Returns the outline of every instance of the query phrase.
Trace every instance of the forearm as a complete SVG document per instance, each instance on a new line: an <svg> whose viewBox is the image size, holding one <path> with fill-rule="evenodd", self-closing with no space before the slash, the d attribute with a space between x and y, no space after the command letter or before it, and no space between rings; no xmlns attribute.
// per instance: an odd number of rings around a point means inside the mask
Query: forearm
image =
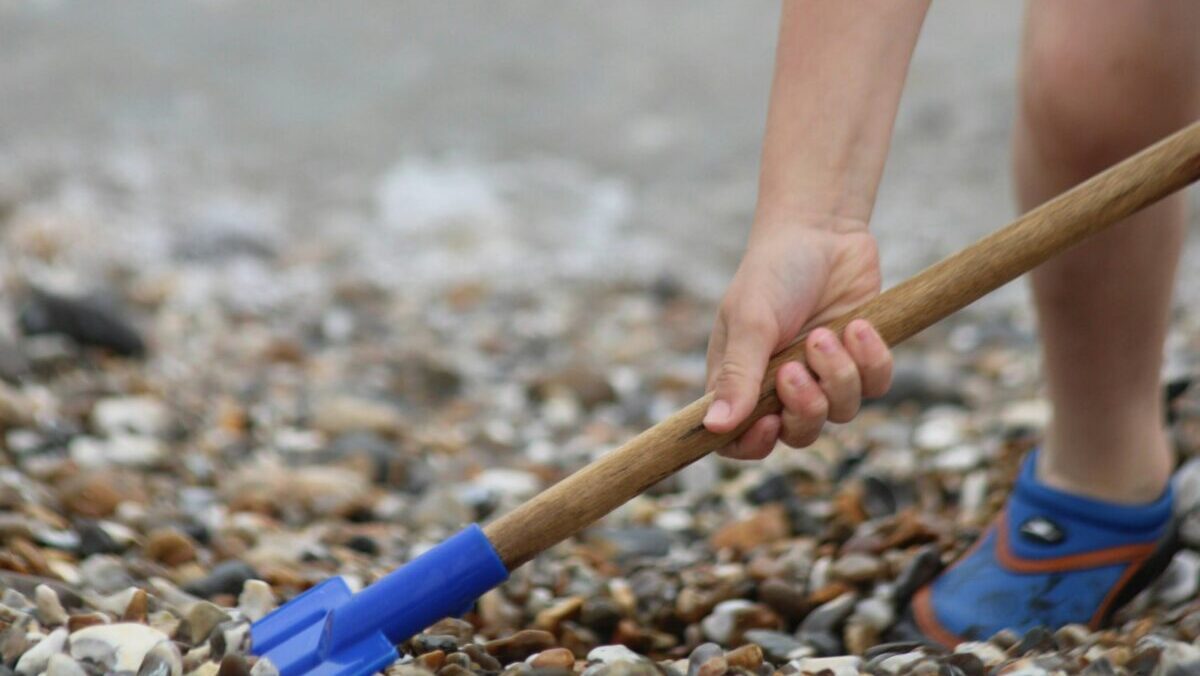
<svg viewBox="0 0 1200 676"><path fill-rule="evenodd" d="M775 71L762 156L756 226L817 217L864 222L869 220L890 142L898 104L911 57L928 5L928 0L784 0Z"/></svg>

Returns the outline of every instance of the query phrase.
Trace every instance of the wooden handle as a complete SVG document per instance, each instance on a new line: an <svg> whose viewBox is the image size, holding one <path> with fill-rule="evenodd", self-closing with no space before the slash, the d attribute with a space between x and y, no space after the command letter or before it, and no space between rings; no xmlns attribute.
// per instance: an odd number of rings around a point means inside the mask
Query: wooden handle
<svg viewBox="0 0 1200 676"><path fill-rule="evenodd" d="M1014 222L892 288L827 325L838 333L854 318L868 319L892 346L1030 270L1057 253L1200 178L1200 125L1199 121L1023 215ZM763 415L781 410L774 386L777 369L787 361L803 361L804 346L801 338L774 356L769 363L758 405L742 425L727 434L713 434L700 424L712 398L709 393L603 457L586 466L487 526L485 532L510 571L543 550L574 534L654 484L714 450L727 445Z"/></svg>

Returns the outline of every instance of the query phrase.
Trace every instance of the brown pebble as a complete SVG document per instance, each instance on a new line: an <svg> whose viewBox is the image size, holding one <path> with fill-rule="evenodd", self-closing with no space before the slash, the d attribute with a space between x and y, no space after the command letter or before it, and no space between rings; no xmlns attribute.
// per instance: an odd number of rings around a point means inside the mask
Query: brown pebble
<svg viewBox="0 0 1200 676"><path fill-rule="evenodd" d="M473 672L468 668L455 664L448 664L444 666L437 672L438 676L473 676Z"/></svg>
<svg viewBox="0 0 1200 676"><path fill-rule="evenodd" d="M100 624L106 624L110 622L105 615L97 612L88 613L72 615L66 624L71 634L80 629Z"/></svg>
<svg viewBox="0 0 1200 676"><path fill-rule="evenodd" d="M781 504L771 504L762 508L749 518L727 524L714 533L708 542L713 550L730 549L740 552L748 552L756 547L789 537L791 529L785 509Z"/></svg>
<svg viewBox="0 0 1200 676"><path fill-rule="evenodd" d="M417 657L415 661L418 665L433 671L437 671L444 665L446 656L445 652L440 650L436 650L423 654Z"/></svg>
<svg viewBox="0 0 1200 676"><path fill-rule="evenodd" d="M227 654L222 659L218 670L215 676L249 676L250 672L250 668L244 656L233 654Z"/></svg>
<svg viewBox="0 0 1200 676"><path fill-rule="evenodd" d="M172 528L162 528L154 531L149 536L143 550L144 555L148 558L168 566L177 566L194 560L196 556L196 546L190 537L178 529Z"/></svg>
<svg viewBox="0 0 1200 676"><path fill-rule="evenodd" d="M80 516L91 518L102 518L110 516L121 502L127 500L139 502L144 499L143 493L130 477L114 472L87 472L75 476L62 482L59 491L64 507L69 511Z"/></svg>
<svg viewBox="0 0 1200 676"><path fill-rule="evenodd" d="M139 589L134 592L121 617L122 621L143 622L146 620L148 608L148 596L144 590Z"/></svg>
<svg viewBox="0 0 1200 676"><path fill-rule="evenodd" d="M524 660L531 655L556 646L556 641L553 635L546 631L540 630L522 630L508 637L487 642L484 646L488 653L499 659L502 663L507 664Z"/></svg>
<svg viewBox="0 0 1200 676"><path fill-rule="evenodd" d="M725 656L725 660L730 668L739 668L751 671L757 670L763 661L763 651L757 644L749 643L729 652Z"/></svg>
<svg viewBox="0 0 1200 676"><path fill-rule="evenodd" d="M572 618L577 615L584 602L583 597L573 596L562 600L536 614L533 626L547 631L555 632L562 621Z"/></svg>
<svg viewBox="0 0 1200 676"><path fill-rule="evenodd" d="M45 556L42 551L27 539L19 537L10 539L8 544L14 553L26 562L29 572L43 576L53 575L50 570Z"/></svg>
<svg viewBox="0 0 1200 676"><path fill-rule="evenodd" d="M553 648L541 652L535 655L530 661L530 665L536 668L550 668L573 669L575 662L575 655L569 650L565 648Z"/></svg>
<svg viewBox="0 0 1200 676"><path fill-rule="evenodd" d="M843 636L847 652L854 655L862 655L870 648L879 643L879 631L865 622L850 620L845 626Z"/></svg>

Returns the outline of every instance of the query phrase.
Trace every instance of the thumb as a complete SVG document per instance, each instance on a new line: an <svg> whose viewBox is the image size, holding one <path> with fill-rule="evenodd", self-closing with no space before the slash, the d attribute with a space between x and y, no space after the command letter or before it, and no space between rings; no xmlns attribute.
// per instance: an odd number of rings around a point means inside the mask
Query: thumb
<svg viewBox="0 0 1200 676"><path fill-rule="evenodd" d="M733 320L728 324L724 351L716 361L716 371L713 383L714 398L703 420L704 426L710 431L716 433L728 432L740 425L755 407L768 360L776 342L773 322L742 318Z"/></svg>

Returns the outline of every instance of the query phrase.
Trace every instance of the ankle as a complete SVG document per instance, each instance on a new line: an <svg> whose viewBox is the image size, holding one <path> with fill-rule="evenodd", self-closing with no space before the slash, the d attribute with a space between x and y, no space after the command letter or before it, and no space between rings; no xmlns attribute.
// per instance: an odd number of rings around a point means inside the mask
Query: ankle
<svg viewBox="0 0 1200 676"><path fill-rule="evenodd" d="M1158 432L1146 443L1124 446L1119 450L1097 448L1087 454L1062 452L1065 448L1049 434L1040 453L1036 470L1038 481L1049 487L1073 494L1120 504L1144 504L1160 498L1170 479L1173 464L1171 450L1165 434ZM1130 452L1128 448L1137 448L1136 452Z"/></svg>

